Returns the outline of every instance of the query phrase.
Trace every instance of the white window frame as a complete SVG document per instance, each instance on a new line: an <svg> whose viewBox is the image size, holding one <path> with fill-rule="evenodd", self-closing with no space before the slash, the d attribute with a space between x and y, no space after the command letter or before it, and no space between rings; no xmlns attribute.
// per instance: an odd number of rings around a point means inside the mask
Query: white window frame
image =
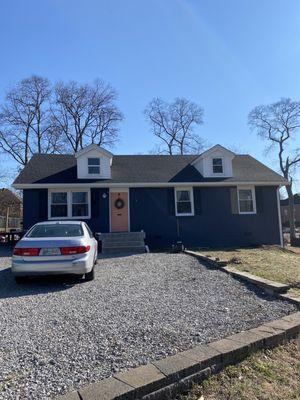
<svg viewBox="0 0 300 400"><path fill-rule="evenodd" d="M83 219L90 219L91 217L91 208L90 193L90 189L83 188L81 189L78 188L74 189L48 189L48 220L68 220L72 219L76 220ZM52 193L56 193L60 193L62 192L67 193L67 216L65 217L52 217L51 214L51 207ZM72 216L72 193L74 192L86 192L87 194L88 208L88 215L86 216Z"/></svg>
<svg viewBox="0 0 300 400"><path fill-rule="evenodd" d="M87 165L88 173L89 177L91 175L98 175L96 176L100 175L101 171L101 161L100 157L87 157ZM89 171L89 167L95 167L99 168L99 172L95 173L94 171L94 173L90 173ZM99 161L99 165L93 164L90 165L89 163L89 159L98 159Z"/></svg>
<svg viewBox="0 0 300 400"><path fill-rule="evenodd" d="M214 156L213 158L212 156L211 162L212 174L215 176L220 176L224 175L225 172L224 159L222 156ZM214 159L221 159L222 163L222 172L214 172L213 167L214 167L213 162Z"/></svg>
<svg viewBox="0 0 300 400"><path fill-rule="evenodd" d="M175 215L179 217L190 216L194 216L194 200L193 191L193 187L175 187L174 190L175 209ZM190 193L191 211L191 213L178 213L177 210L177 191L189 191Z"/></svg>
<svg viewBox="0 0 300 400"><path fill-rule="evenodd" d="M255 186L238 186L237 189L238 204L238 208L239 214L243 215L252 214L256 214L257 212L256 201L255 190ZM253 211L246 211L248 212L242 211L240 209L240 190L251 190L253 206Z"/></svg>

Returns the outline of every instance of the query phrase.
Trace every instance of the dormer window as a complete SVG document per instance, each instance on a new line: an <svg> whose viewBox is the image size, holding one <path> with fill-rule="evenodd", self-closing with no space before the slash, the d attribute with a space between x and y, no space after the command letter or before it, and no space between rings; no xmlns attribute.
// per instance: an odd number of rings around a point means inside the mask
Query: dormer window
<svg viewBox="0 0 300 400"><path fill-rule="evenodd" d="M193 160L191 164L197 169L204 178L226 178L233 177L233 165L235 154L229 150L219 145L216 145L202 153L197 158Z"/></svg>
<svg viewBox="0 0 300 400"><path fill-rule="evenodd" d="M91 144L86 147L82 149L75 153L75 155L77 162L77 179L111 179L111 169L113 157L113 154L95 144Z"/></svg>
<svg viewBox="0 0 300 400"><path fill-rule="evenodd" d="M216 174L223 174L223 162L222 158L213 158L212 161L213 173Z"/></svg>
<svg viewBox="0 0 300 400"><path fill-rule="evenodd" d="M100 174L100 158L88 158L88 173L91 174Z"/></svg>

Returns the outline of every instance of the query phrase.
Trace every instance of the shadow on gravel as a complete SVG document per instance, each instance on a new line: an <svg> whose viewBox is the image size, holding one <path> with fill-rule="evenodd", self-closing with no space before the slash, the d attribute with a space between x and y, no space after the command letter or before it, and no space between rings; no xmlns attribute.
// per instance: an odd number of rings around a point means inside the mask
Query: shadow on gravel
<svg viewBox="0 0 300 400"><path fill-rule="evenodd" d="M49 293L58 292L66 290L70 288L76 284L84 283L84 281L79 280L78 277L68 276L52 276L34 277L27 280L26 279L26 283L18 284L16 283L9 267L0 271L0 299L19 297L30 295L36 295Z"/></svg>

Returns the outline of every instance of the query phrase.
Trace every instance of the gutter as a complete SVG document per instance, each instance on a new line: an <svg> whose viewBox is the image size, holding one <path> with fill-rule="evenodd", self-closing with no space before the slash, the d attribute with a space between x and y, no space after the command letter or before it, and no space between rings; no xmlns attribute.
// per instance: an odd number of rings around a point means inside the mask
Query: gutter
<svg viewBox="0 0 300 400"><path fill-rule="evenodd" d="M152 182L142 183L144 182L119 183L101 182L79 183L19 183L21 184L15 183L11 186L16 189L25 189L60 188L72 188L76 187L81 188L85 187L94 188L102 188L125 187L131 188L144 187L175 187L179 186L194 187L220 187L245 186L249 185L256 186L275 186L280 187L288 185L290 182L281 180L272 182L268 181L250 181L242 182L244 181L236 182L232 181L218 182Z"/></svg>

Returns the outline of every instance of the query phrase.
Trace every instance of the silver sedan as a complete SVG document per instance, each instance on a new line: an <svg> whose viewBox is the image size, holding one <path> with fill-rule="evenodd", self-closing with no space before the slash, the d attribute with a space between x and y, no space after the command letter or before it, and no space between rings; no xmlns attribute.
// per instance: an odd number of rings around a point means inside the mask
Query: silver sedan
<svg viewBox="0 0 300 400"><path fill-rule="evenodd" d="M97 260L98 244L87 224L80 221L48 221L39 223L33 226L21 240L17 244L14 249L12 259L12 271L18 284L24 281L24 277L39 275L74 274L84 276L86 280L92 280L94 277L94 266Z"/></svg>

